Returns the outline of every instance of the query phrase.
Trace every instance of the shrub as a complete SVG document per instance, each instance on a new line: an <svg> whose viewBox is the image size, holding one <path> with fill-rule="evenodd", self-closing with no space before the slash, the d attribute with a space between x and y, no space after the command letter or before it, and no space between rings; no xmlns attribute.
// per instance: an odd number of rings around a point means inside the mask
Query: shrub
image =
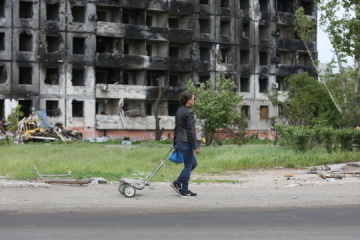
<svg viewBox="0 0 360 240"><path fill-rule="evenodd" d="M354 129L350 128L344 128L340 129L337 129L335 132L336 137L337 141L340 145L342 151L352 151L352 147L354 134Z"/></svg>
<svg viewBox="0 0 360 240"><path fill-rule="evenodd" d="M331 127L320 127L317 132L321 142L324 146L327 152L330 154L333 152L334 148L336 148L335 141L335 130Z"/></svg>

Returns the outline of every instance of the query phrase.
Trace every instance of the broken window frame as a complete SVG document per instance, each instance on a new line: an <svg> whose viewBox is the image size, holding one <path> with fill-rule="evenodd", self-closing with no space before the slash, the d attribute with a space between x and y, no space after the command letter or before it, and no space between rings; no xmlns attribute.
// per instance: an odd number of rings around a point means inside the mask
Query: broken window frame
<svg viewBox="0 0 360 240"><path fill-rule="evenodd" d="M201 19L197 20L199 21L199 28L200 34L211 34L210 19Z"/></svg>
<svg viewBox="0 0 360 240"><path fill-rule="evenodd" d="M34 15L33 8L33 2L25 1L20 1L19 4L19 18L24 19L32 19Z"/></svg>
<svg viewBox="0 0 360 240"><path fill-rule="evenodd" d="M6 46L5 41L5 35L6 37L5 32L0 32L0 51L5 51L5 44Z"/></svg>
<svg viewBox="0 0 360 240"><path fill-rule="evenodd" d="M72 117L75 118L83 118L84 116L84 101L73 100L72 103Z"/></svg>
<svg viewBox="0 0 360 240"><path fill-rule="evenodd" d="M73 45L72 43L73 49L73 54L84 55L85 53L85 39L86 41L85 37L73 37Z"/></svg>
<svg viewBox="0 0 360 240"><path fill-rule="evenodd" d="M32 77L33 71L33 70L31 66L29 67L24 66L20 66L19 69L19 77L18 81L19 85L32 85L32 81L33 75Z"/></svg>
<svg viewBox="0 0 360 240"><path fill-rule="evenodd" d="M60 17L59 19L60 10L60 6L59 2L52 3L48 2L46 4L46 20L49 21L59 21Z"/></svg>
<svg viewBox="0 0 360 240"><path fill-rule="evenodd" d="M73 68L72 71L72 79L71 77L72 86L81 86L81 87L85 86L85 70L80 68Z"/></svg>
<svg viewBox="0 0 360 240"><path fill-rule="evenodd" d="M46 108L46 113L48 117L56 117L60 116L59 101L57 100L46 100L45 104Z"/></svg>
<svg viewBox="0 0 360 240"><path fill-rule="evenodd" d="M33 35L28 33L24 31L19 34L19 51L28 52L33 52Z"/></svg>
<svg viewBox="0 0 360 240"><path fill-rule="evenodd" d="M86 7L84 6L79 6L75 5L71 7L71 13L73 18L73 22L80 23L85 23L86 21Z"/></svg>
<svg viewBox="0 0 360 240"><path fill-rule="evenodd" d="M269 82L268 78L262 77L260 78L259 79L259 93L265 93L268 89Z"/></svg>
<svg viewBox="0 0 360 240"><path fill-rule="evenodd" d="M240 80L240 92L245 92L249 93L250 91L250 78L248 77L241 77Z"/></svg>
<svg viewBox="0 0 360 240"><path fill-rule="evenodd" d="M47 53L51 53L58 52L60 48L61 40L61 36L59 35L55 36L51 35L47 35L46 38L46 51Z"/></svg>
<svg viewBox="0 0 360 240"><path fill-rule="evenodd" d="M57 68L49 68L51 67L45 69L45 76L44 83L48 85L59 85L59 69ZM52 75L55 74L56 76Z"/></svg>
<svg viewBox="0 0 360 240"><path fill-rule="evenodd" d="M245 117L246 119L250 120L250 106L248 105L242 105L241 108L241 112Z"/></svg>

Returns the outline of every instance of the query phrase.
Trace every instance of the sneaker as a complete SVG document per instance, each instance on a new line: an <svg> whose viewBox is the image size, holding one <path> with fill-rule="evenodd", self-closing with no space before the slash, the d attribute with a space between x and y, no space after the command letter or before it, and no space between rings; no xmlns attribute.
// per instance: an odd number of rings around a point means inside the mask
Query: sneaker
<svg viewBox="0 0 360 240"><path fill-rule="evenodd" d="M171 183L170 186L179 194L181 194L181 184L175 181Z"/></svg>
<svg viewBox="0 0 360 240"><path fill-rule="evenodd" d="M180 190L180 195L183 196L197 196L197 194L192 192L189 190Z"/></svg>

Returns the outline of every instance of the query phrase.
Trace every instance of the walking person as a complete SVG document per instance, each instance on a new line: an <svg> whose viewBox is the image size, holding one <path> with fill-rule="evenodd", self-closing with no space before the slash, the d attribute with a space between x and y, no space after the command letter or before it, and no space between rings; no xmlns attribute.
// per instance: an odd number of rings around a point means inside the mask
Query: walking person
<svg viewBox="0 0 360 240"><path fill-rule="evenodd" d="M195 118L193 113L191 109L195 103L195 96L192 92L188 91L183 91L179 96L179 100L182 106L177 110L175 117L174 140L174 146L180 151L183 156L184 162L184 167L177 179L171 185L177 193L183 196L196 196L197 194L190 191L188 186L191 173L197 166L197 160L194 154L194 152L199 155L200 151L199 145L196 138L195 123Z"/></svg>

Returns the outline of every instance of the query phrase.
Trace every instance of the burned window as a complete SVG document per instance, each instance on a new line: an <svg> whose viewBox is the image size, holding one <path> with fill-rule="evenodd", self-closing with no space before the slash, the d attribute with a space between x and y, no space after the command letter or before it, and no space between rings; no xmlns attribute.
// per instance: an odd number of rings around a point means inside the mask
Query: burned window
<svg viewBox="0 0 360 240"><path fill-rule="evenodd" d="M71 10L72 16L73 18L73 22L84 23L85 23L85 7L83 6L73 6Z"/></svg>
<svg viewBox="0 0 360 240"><path fill-rule="evenodd" d="M268 10L267 3L268 5L268 0L259 0L260 10L261 12L265 12Z"/></svg>
<svg viewBox="0 0 360 240"><path fill-rule="evenodd" d="M174 102L168 102L168 116L175 116L176 113L179 106L178 103Z"/></svg>
<svg viewBox="0 0 360 240"><path fill-rule="evenodd" d="M211 33L210 26L210 20L208 19L199 19L200 34L201 33L205 34L209 34Z"/></svg>
<svg viewBox="0 0 360 240"><path fill-rule="evenodd" d="M259 52L259 65L268 65L268 53L266 52L261 52L263 51Z"/></svg>
<svg viewBox="0 0 360 240"><path fill-rule="evenodd" d="M263 93L268 90L268 79L266 78L260 78L259 81L259 92L262 93Z"/></svg>
<svg viewBox="0 0 360 240"><path fill-rule="evenodd" d="M59 36L46 36L46 40L47 52L50 53L59 51L61 41L61 37Z"/></svg>
<svg viewBox="0 0 360 240"><path fill-rule="evenodd" d="M130 54L130 44L128 43L124 43L123 55L124 54Z"/></svg>
<svg viewBox="0 0 360 240"><path fill-rule="evenodd" d="M249 38L250 34L250 24L245 22L242 24L242 37L245 38Z"/></svg>
<svg viewBox="0 0 360 240"><path fill-rule="evenodd" d="M229 0L220 0L220 7L225 8L229 8Z"/></svg>
<svg viewBox="0 0 360 240"><path fill-rule="evenodd" d="M146 56L152 56L152 45L146 45Z"/></svg>
<svg viewBox="0 0 360 240"><path fill-rule="evenodd" d="M121 8L119 7L103 7L98 5L96 8L96 12L97 20L95 21L101 22L105 22L120 23L121 21Z"/></svg>
<svg viewBox="0 0 360 240"><path fill-rule="evenodd" d="M200 52L200 61L208 62L210 59L210 49L205 47L201 47L199 48Z"/></svg>
<svg viewBox="0 0 360 240"><path fill-rule="evenodd" d="M150 26L149 27L153 26L153 16L147 15L146 18L146 26Z"/></svg>
<svg viewBox="0 0 360 240"><path fill-rule="evenodd" d="M33 104L32 100L19 100L18 104L22 106L21 107L20 112L21 110L24 114L24 116L28 117L31 113L32 115L32 110ZM19 121L22 118L24 117L19 117Z"/></svg>
<svg viewBox="0 0 360 240"><path fill-rule="evenodd" d="M230 60L230 49L224 49L224 48L220 50L221 52L221 62L224 63L228 63L232 62Z"/></svg>
<svg viewBox="0 0 360 240"><path fill-rule="evenodd" d="M131 73L127 72L123 72L122 81L119 83L126 85L130 84L129 83L129 81L131 77Z"/></svg>
<svg viewBox="0 0 360 240"><path fill-rule="evenodd" d="M180 57L179 56L179 47L177 46L170 46L169 49L169 57L176 58Z"/></svg>
<svg viewBox="0 0 360 240"><path fill-rule="evenodd" d="M298 58L298 65L301 66L310 67L312 66L312 62L310 56L307 52L303 52L305 53L299 53Z"/></svg>
<svg viewBox="0 0 360 240"><path fill-rule="evenodd" d="M199 83L201 84L202 83L206 83L210 78L210 76L208 75L202 75L200 76L199 77Z"/></svg>
<svg viewBox="0 0 360 240"><path fill-rule="evenodd" d="M250 51L248 50L241 50L240 53L240 64L249 64L250 60Z"/></svg>
<svg viewBox="0 0 360 240"><path fill-rule="evenodd" d="M5 49L5 33L4 32L0 32L0 51L6 50Z"/></svg>
<svg viewBox="0 0 360 240"><path fill-rule="evenodd" d="M51 21L59 21L59 3L47 3L46 6L46 20Z"/></svg>
<svg viewBox="0 0 360 240"><path fill-rule="evenodd" d="M20 18L31 19L33 16L33 3L31 2L24 1L20 1L19 10L19 16Z"/></svg>
<svg viewBox="0 0 360 240"><path fill-rule="evenodd" d="M220 34L223 36L230 36L230 21L220 21Z"/></svg>
<svg viewBox="0 0 360 240"><path fill-rule="evenodd" d="M208 5L209 4L209 0L200 0L200 4L204 5Z"/></svg>
<svg viewBox="0 0 360 240"><path fill-rule="evenodd" d="M263 120L267 120L268 118L268 113L269 115L268 110L268 106L260 106L260 119Z"/></svg>
<svg viewBox="0 0 360 240"><path fill-rule="evenodd" d="M310 1L301 1L301 5L304 9L304 14L307 15L312 15L312 9L313 11L312 2Z"/></svg>
<svg viewBox="0 0 360 240"><path fill-rule="evenodd" d="M248 11L249 9L249 0L240 0L240 9L243 10Z"/></svg>
<svg viewBox="0 0 360 240"><path fill-rule="evenodd" d="M32 67L19 67L19 84L30 85L32 84Z"/></svg>
<svg viewBox="0 0 360 240"><path fill-rule="evenodd" d="M157 77L156 75L151 73L147 73L147 86L157 86L158 84Z"/></svg>
<svg viewBox="0 0 360 240"><path fill-rule="evenodd" d="M32 35L25 32L24 32L19 35L19 51L32 52L33 50Z"/></svg>
<svg viewBox="0 0 360 240"><path fill-rule="evenodd" d="M46 68L46 77L44 82L46 83L44 84L53 85L58 85L59 83L59 70L56 68Z"/></svg>
<svg viewBox="0 0 360 240"><path fill-rule="evenodd" d="M85 38L74 37L73 40L73 54L84 54L85 50Z"/></svg>
<svg viewBox="0 0 360 240"><path fill-rule="evenodd" d="M72 74L72 85L75 86L85 86L84 70L82 69L73 69Z"/></svg>
<svg viewBox="0 0 360 240"><path fill-rule="evenodd" d="M268 26L266 25L259 25L259 35L260 39L268 39L269 36L268 31Z"/></svg>
<svg viewBox="0 0 360 240"><path fill-rule="evenodd" d="M179 28L179 19L177 18L168 18L168 24L169 28Z"/></svg>
<svg viewBox="0 0 360 240"><path fill-rule="evenodd" d="M140 10L137 10L123 9L122 18L122 23L126 24L143 25L145 24L145 12Z"/></svg>
<svg viewBox="0 0 360 240"><path fill-rule="evenodd" d="M47 116L52 117L56 117L60 115L60 113L58 105L59 102L56 100L47 100L46 103L46 112Z"/></svg>
<svg viewBox="0 0 360 240"><path fill-rule="evenodd" d="M276 2L277 10L281 12L285 12L294 13L294 0L277 0Z"/></svg>
<svg viewBox="0 0 360 240"><path fill-rule="evenodd" d="M176 87L178 86L179 76L177 75L170 75L169 78L169 86L172 87Z"/></svg>
<svg viewBox="0 0 360 240"><path fill-rule="evenodd" d="M248 119L250 119L250 106L246 105L243 105L241 108L241 113Z"/></svg>
<svg viewBox="0 0 360 240"><path fill-rule="evenodd" d="M152 116L153 114L153 104L151 103L146 103L146 115L148 116Z"/></svg>
<svg viewBox="0 0 360 240"><path fill-rule="evenodd" d="M72 117L84 117L84 102L82 101L73 100L72 103Z"/></svg>
<svg viewBox="0 0 360 240"><path fill-rule="evenodd" d="M5 0L1 0L0 3L0 18L6 17L5 16Z"/></svg>
<svg viewBox="0 0 360 240"><path fill-rule="evenodd" d="M122 75L121 69L109 68L100 68L96 69L95 77L96 79L96 84L116 84L121 83L122 79L121 75Z"/></svg>
<svg viewBox="0 0 360 240"><path fill-rule="evenodd" d="M250 92L250 79L247 77L244 77L240 78L240 92Z"/></svg>
<svg viewBox="0 0 360 240"><path fill-rule="evenodd" d="M97 36L96 41L96 51L99 53L120 53L121 51L121 39L119 38L107 37L103 37Z"/></svg>
<svg viewBox="0 0 360 240"><path fill-rule="evenodd" d="M7 81L7 75L5 66L0 66L0 84L5 84Z"/></svg>

